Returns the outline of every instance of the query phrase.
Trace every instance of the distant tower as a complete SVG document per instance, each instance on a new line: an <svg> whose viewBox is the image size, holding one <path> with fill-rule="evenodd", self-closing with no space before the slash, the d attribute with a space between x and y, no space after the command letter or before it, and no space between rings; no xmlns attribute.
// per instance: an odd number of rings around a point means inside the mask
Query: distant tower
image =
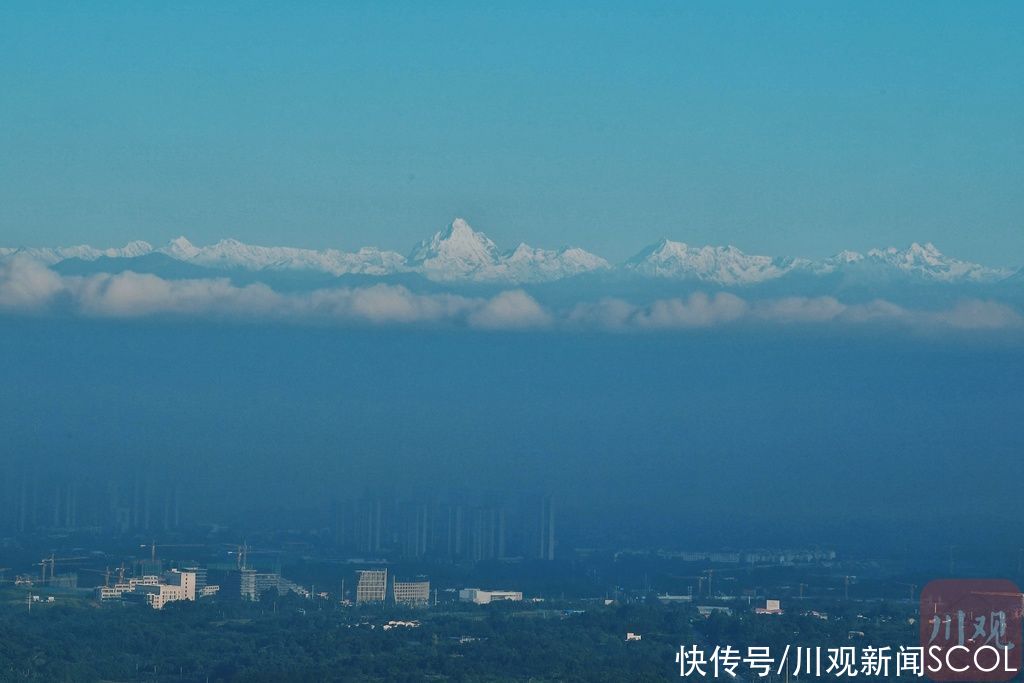
<svg viewBox="0 0 1024 683"><path fill-rule="evenodd" d="M53 516L52 527L56 529L61 527L63 521L61 513L62 489L60 482L59 481L54 484L53 505Z"/></svg>
<svg viewBox="0 0 1024 683"><path fill-rule="evenodd" d="M29 499L29 480L27 474L23 472L20 491L20 502L18 520L18 529L19 533L25 533L28 527L29 511L30 506Z"/></svg>
<svg viewBox="0 0 1024 683"><path fill-rule="evenodd" d="M177 483L174 483L172 490L172 522L174 530L180 528L180 502L179 487Z"/></svg>
<svg viewBox="0 0 1024 683"><path fill-rule="evenodd" d="M134 476L132 494L132 510L131 525L133 529L138 529L142 527L142 494L139 473L136 471Z"/></svg>
<svg viewBox="0 0 1024 683"><path fill-rule="evenodd" d="M464 523L465 510L462 505L453 503L443 507L440 523L439 536L444 554L451 559L462 558L464 551L464 540L465 536Z"/></svg>
<svg viewBox="0 0 1024 683"><path fill-rule="evenodd" d="M430 510L427 504L414 502L402 504L402 555L409 558L416 558L425 556L430 546Z"/></svg>
<svg viewBox="0 0 1024 683"><path fill-rule="evenodd" d="M379 499L364 499L359 501L356 522L356 538L357 550L366 553L379 553L381 549L382 525L382 505Z"/></svg>
<svg viewBox="0 0 1024 683"><path fill-rule="evenodd" d="M477 561L502 558L506 556L506 518L505 509L498 507L482 507L472 510L471 527L472 559Z"/></svg>
<svg viewBox="0 0 1024 683"><path fill-rule="evenodd" d="M546 496L541 499L540 509L538 535L537 555L540 559L547 560L554 560L555 536L555 523L554 506L550 496Z"/></svg>
<svg viewBox="0 0 1024 683"><path fill-rule="evenodd" d="M66 485L65 492L66 501L65 506L65 528L74 531L77 527L78 489L78 482L71 482Z"/></svg>

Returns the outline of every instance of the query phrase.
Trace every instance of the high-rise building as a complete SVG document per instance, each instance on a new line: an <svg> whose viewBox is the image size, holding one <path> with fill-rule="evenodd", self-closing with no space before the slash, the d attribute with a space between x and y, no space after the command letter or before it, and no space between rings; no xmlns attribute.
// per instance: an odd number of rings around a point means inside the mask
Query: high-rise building
<svg viewBox="0 0 1024 683"><path fill-rule="evenodd" d="M465 510L463 505L453 503L442 506L437 520L438 524L437 532L438 544L438 551L450 559L457 559L462 557L465 551L465 518Z"/></svg>
<svg viewBox="0 0 1024 683"><path fill-rule="evenodd" d="M472 510L470 534L472 559L476 561L502 558L506 556L506 515L504 509L492 507L482 507Z"/></svg>
<svg viewBox="0 0 1024 683"><path fill-rule="evenodd" d="M381 501L377 499L363 499L358 502L355 523L355 544L358 551L371 554L380 552L382 545L382 533L383 513Z"/></svg>
<svg viewBox="0 0 1024 683"><path fill-rule="evenodd" d="M255 569L243 568L239 570L239 583L240 581L239 591L241 599L251 601L259 601L259 593L257 587L257 573Z"/></svg>
<svg viewBox="0 0 1024 683"><path fill-rule="evenodd" d="M358 579L356 593L356 604L371 603L384 603L387 593L387 569L380 569L378 570L362 570L358 571Z"/></svg>
<svg viewBox="0 0 1024 683"><path fill-rule="evenodd" d="M181 599L194 601L197 596L197 577L195 572L190 570L181 570L173 569L164 574L164 583L173 586L177 586L181 591Z"/></svg>
<svg viewBox="0 0 1024 683"><path fill-rule="evenodd" d="M554 506L550 496L545 496L540 500L537 519L536 534L534 541L534 557L545 560L554 560L555 554L555 521Z"/></svg>
<svg viewBox="0 0 1024 683"><path fill-rule="evenodd" d="M341 501L335 500L331 502L330 517L330 522L333 540L336 547L349 549L353 545L352 530L354 518L351 501Z"/></svg>
<svg viewBox="0 0 1024 683"><path fill-rule="evenodd" d="M403 557L414 558L423 557L429 551L431 533L429 505L422 503L404 503L401 508L401 548Z"/></svg>
<svg viewBox="0 0 1024 683"><path fill-rule="evenodd" d="M202 566L190 566L183 569L195 575L195 591L196 597L200 595L206 587L208 583L208 571L206 567Z"/></svg>

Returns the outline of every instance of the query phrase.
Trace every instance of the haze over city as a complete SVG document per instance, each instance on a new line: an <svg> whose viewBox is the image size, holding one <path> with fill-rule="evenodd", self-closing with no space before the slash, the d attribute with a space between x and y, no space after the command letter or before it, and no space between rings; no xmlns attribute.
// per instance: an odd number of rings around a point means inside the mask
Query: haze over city
<svg viewBox="0 0 1024 683"><path fill-rule="evenodd" d="M67 5L43 2L0 5L0 624L6 623L0 678L55 680L651 680L674 677L683 645L904 644L915 642L931 580L1004 579L987 593L1017 596L1024 576L1020 486L1024 471L1024 146L1024 6L1019 3L549 4L220 3Z"/></svg>

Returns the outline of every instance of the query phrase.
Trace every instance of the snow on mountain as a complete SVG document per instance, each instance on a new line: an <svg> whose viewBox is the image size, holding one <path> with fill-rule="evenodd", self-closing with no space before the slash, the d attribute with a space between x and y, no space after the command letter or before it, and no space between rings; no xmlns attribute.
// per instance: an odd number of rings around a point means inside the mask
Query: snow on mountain
<svg viewBox="0 0 1024 683"><path fill-rule="evenodd" d="M498 265L498 251L496 245L484 233L473 230L465 220L457 217L449 227L436 233L431 239L420 242L413 250L408 259L409 266L420 271L433 279L444 280L467 278L477 279L484 278Z"/></svg>
<svg viewBox="0 0 1024 683"><path fill-rule="evenodd" d="M964 280L977 282L994 281L1005 277L1009 274L1006 270L995 269L945 256L932 243L927 243L923 246L915 242L907 250L899 250L891 247L884 250L875 249L868 252L868 258L884 263L904 272L911 273L930 279L947 282Z"/></svg>
<svg viewBox="0 0 1024 683"><path fill-rule="evenodd" d="M262 270L307 270L329 273L336 276L344 274L361 274L382 275L392 273L402 269L405 261L400 254L373 248L364 248L354 253L344 252L335 249L317 250L288 247L266 247L246 244L234 239L224 239L210 246L197 247L184 237L178 237L158 251L178 260L209 267L236 268L255 271Z"/></svg>
<svg viewBox="0 0 1024 683"><path fill-rule="evenodd" d="M664 239L646 248L630 259L622 266L626 269L642 275L678 279L693 279L725 285L755 284L780 277L805 261L747 254L732 246L721 247L715 246L692 247L684 243Z"/></svg>
<svg viewBox="0 0 1024 683"><path fill-rule="evenodd" d="M506 279L518 282L550 281L594 271L610 269L610 265L605 259L579 248L569 247L558 250L549 250L537 248L521 243L517 248L501 256L497 271Z"/></svg>
<svg viewBox="0 0 1024 683"><path fill-rule="evenodd" d="M607 272L615 269L605 259L579 248L543 249L523 244L503 253L484 233L474 230L464 219L456 218L450 225L417 245L407 258L393 251L367 246L355 252L252 245L228 238L211 245L197 246L182 236L155 250L148 242L137 241L118 248L99 249L86 245L51 248L0 248L0 259L23 253L51 265L70 258L93 261L103 257L128 259L157 252L179 261L210 268L258 271L308 271L334 275L355 274L380 276L413 272L439 282L546 283L588 272ZM733 246L694 246L665 239L646 248L617 268L640 276L704 282L725 286L752 285L774 280L791 273L815 276L834 275L866 282L909 278L934 283L993 282L1022 275L944 256L932 243L910 245L907 249L874 249L864 253L844 251L826 259L814 260L748 254Z"/></svg>
<svg viewBox="0 0 1024 683"><path fill-rule="evenodd" d="M0 257L11 256L15 254L24 254L49 265L71 258L77 258L88 261L93 261L102 257L121 258L130 258L144 255L153 251L153 247L145 241L133 241L120 248L111 248L101 249L86 245L80 245L67 247L15 248L0 248Z"/></svg>
<svg viewBox="0 0 1024 683"><path fill-rule="evenodd" d="M179 237L171 240L166 246L159 249L158 251L178 260L187 261L195 257L200 253L200 249L196 247L184 236Z"/></svg>
<svg viewBox="0 0 1024 683"><path fill-rule="evenodd" d="M417 245L409 256L408 263L411 269L421 272L429 278L442 281L465 279L481 282L492 281L504 281L521 283L551 281L587 272L610 268L607 261L582 249L570 247L559 250L546 250L522 244L510 252L500 253L494 242L483 233L475 230L463 219L457 217L449 227Z"/></svg>
<svg viewBox="0 0 1024 683"><path fill-rule="evenodd" d="M938 282L993 282L1007 277L1010 271L991 268L945 256L932 243L920 244L915 242L903 250L892 247L871 250L864 254L845 251L815 265L814 270L819 274L869 269L878 272L884 272Z"/></svg>

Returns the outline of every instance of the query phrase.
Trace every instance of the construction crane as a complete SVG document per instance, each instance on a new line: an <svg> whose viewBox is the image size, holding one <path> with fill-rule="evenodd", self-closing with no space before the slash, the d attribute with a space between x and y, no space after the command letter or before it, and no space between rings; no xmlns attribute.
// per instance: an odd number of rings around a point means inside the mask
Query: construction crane
<svg viewBox="0 0 1024 683"><path fill-rule="evenodd" d="M46 568L49 564L50 572L50 580L52 581L55 575L55 564L57 561L66 562L79 561L91 559L92 558L82 556L76 557L56 558L52 552L50 558L43 558L38 564L41 568L41 581L44 585L47 581L46 574Z"/></svg>
<svg viewBox="0 0 1024 683"><path fill-rule="evenodd" d="M707 576L708 590L708 596L713 597L712 579L714 574L715 570L710 568L701 572Z"/></svg>
<svg viewBox="0 0 1024 683"><path fill-rule="evenodd" d="M110 583L111 570L109 566L102 570L86 568L81 568L77 570L80 572L88 572L93 573L100 574L104 576L104 587L109 587Z"/></svg>
<svg viewBox="0 0 1024 683"><path fill-rule="evenodd" d="M843 575L844 585L844 599L847 600L849 599L849 593L848 589L851 582L855 582L857 577L853 575Z"/></svg>
<svg viewBox="0 0 1024 683"><path fill-rule="evenodd" d="M667 578L681 580L698 580L698 596L702 595L703 591L703 585L706 577L702 575L699 576L695 575L689 576L671 575ZM687 588L689 588L692 596L692 585Z"/></svg>
<svg viewBox="0 0 1024 683"><path fill-rule="evenodd" d="M236 557L236 565L239 570L247 569L247 560L250 549L247 543L243 541L242 543L234 546Z"/></svg>
<svg viewBox="0 0 1024 683"><path fill-rule="evenodd" d="M716 573L720 576L734 574L749 574L752 568L738 569L719 569L709 568L701 572L706 575L708 586L708 596L713 598L713 592L712 581L713 577Z"/></svg>
<svg viewBox="0 0 1024 683"><path fill-rule="evenodd" d="M151 552L151 561L155 564L157 557L157 549L158 545L155 540L154 540L149 544L144 544L140 545L140 548L149 548ZM165 548L199 547L205 547L205 544L169 544L163 543L158 546Z"/></svg>
<svg viewBox="0 0 1024 683"><path fill-rule="evenodd" d="M895 582L899 585L909 588L909 600L913 603L915 592L918 586L916 584L901 582Z"/></svg>

